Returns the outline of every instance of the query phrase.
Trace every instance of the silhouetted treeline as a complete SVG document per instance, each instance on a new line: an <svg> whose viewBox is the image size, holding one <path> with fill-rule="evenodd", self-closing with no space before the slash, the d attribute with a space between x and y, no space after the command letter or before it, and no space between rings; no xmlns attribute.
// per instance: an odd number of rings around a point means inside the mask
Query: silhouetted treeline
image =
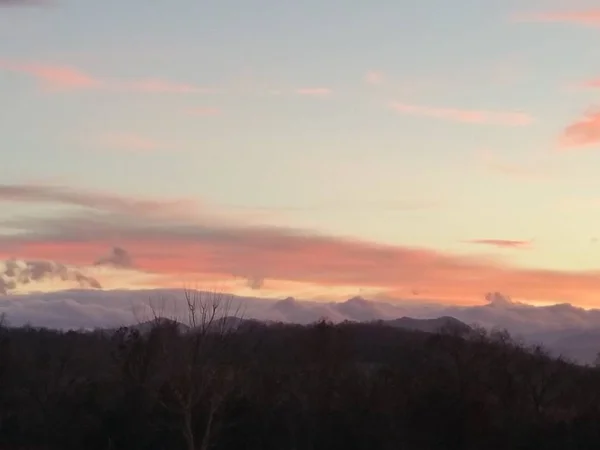
<svg viewBox="0 0 600 450"><path fill-rule="evenodd" d="M507 333L425 333L405 331L377 324L332 324L321 322L311 326L245 324L237 328L199 327L185 332L169 321L159 321L145 333L134 329L90 333L2 327L0 333L0 449L122 450L263 449L281 450L380 449L600 449L600 373L596 368L579 366L550 358L540 349L527 349L511 340Z"/></svg>

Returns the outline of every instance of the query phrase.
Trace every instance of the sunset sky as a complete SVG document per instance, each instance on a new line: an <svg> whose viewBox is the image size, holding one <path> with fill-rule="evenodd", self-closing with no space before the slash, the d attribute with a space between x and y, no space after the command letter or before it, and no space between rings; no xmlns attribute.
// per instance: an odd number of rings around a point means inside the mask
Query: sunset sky
<svg viewBox="0 0 600 450"><path fill-rule="evenodd" d="M0 0L0 260L0 293L66 289L75 286L113 288L208 286L248 295L333 300L355 295L392 301L433 300L454 304L481 304L487 292L498 291L532 304L569 302L584 307L600 307L600 9L597 0L459 0L379 1L173 0L168 2L65 0Z"/></svg>

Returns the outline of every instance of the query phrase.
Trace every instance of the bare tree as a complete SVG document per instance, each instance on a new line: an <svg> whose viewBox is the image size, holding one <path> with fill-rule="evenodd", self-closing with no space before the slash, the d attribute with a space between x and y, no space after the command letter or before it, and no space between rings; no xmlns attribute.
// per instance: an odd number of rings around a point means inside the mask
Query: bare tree
<svg viewBox="0 0 600 450"><path fill-rule="evenodd" d="M184 293L187 309L187 325L190 327L177 351L171 353L168 358L171 371L165 382L161 404L170 411L177 414L181 420L181 430L188 450L205 450L209 448L215 427L215 423L220 410L226 401L234 386L236 373L233 362L227 360L225 353L231 336L241 324L240 308L233 308L233 296L226 294L185 289ZM198 426L198 416L204 416L204 426ZM201 410L205 414L196 414Z"/></svg>

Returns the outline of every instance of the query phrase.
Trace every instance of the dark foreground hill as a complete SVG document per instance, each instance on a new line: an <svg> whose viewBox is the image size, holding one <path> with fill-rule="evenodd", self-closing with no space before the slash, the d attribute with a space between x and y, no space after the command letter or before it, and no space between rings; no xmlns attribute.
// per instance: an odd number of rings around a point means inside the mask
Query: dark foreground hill
<svg viewBox="0 0 600 450"><path fill-rule="evenodd" d="M0 449L178 450L281 449L416 449L600 449L600 373L596 368L578 366L548 357L541 348L523 348L504 333L487 334L481 330L444 326L440 332L413 331L380 323L345 323L334 325L322 322L310 326L250 323L229 327L231 319L192 333L175 322L164 320L135 329L123 329L110 333L83 333L28 329L0 329ZM424 325L403 318L400 325L415 327Z"/></svg>

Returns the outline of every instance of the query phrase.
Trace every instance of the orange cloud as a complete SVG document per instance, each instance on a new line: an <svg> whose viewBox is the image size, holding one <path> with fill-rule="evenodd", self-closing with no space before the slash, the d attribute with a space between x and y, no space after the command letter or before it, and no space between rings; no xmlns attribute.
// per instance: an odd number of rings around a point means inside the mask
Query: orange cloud
<svg viewBox="0 0 600 450"><path fill-rule="evenodd" d="M397 102L392 102L390 106L395 111L403 114L433 118L465 123L476 124L490 124L520 126L527 125L533 123L534 119L527 114L519 112L501 112L477 110L469 110L450 108L443 108L409 104Z"/></svg>
<svg viewBox="0 0 600 450"><path fill-rule="evenodd" d="M600 144L600 110L595 111L590 111L581 119L568 126L564 131L560 141L561 147L567 149L594 146Z"/></svg>
<svg viewBox="0 0 600 450"><path fill-rule="evenodd" d="M573 11L567 11L545 12L539 13L519 14L514 17L515 21L532 22L559 23L569 23L574 24L595 26L600 25L600 9L589 9L591 10Z"/></svg>
<svg viewBox="0 0 600 450"><path fill-rule="evenodd" d="M149 274L169 276L176 280L211 275L219 279L225 276L280 282L310 283L328 290L344 286L356 286L384 292L426 292L429 297L456 302L476 302L490 290L509 291L516 297L542 301L569 302L585 305L593 304L600 289L600 272L572 272L514 267L495 259L460 255L428 249L336 237L281 227L235 225L211 222L199 216L160 214L155 210L163 205L181 204L173 201L140 201L103 194L77 194L75 190L19 189L13 186L13 192L0 189L0 200L20 198L26 201L40 200L88 206L94 213L76 212L60 217L11 219L0 223L4 227L16 229L18 233L0 235L0 258L14 257L37 260L58 260L65 264L89 265L114 247L122 249L135 263L136 268Z"/></svg>
<svg viewBox="0 0 600 450"><path fill-rule="evenodd" d="M314 96L327 96L331 94L332 94L332 90L330 88L318 87L309 87L305 88L300 88L296 90L297 95Z"/></svg>
<svg viewBox="0 0 600 450"><path fill-rule="evenodd" d="M510 249L525 249L531 247L531 241L516 240L494 239L476 239L474 240L470 240L464 241L467 243L481 245L494 246L494 247Z"/></svg>
<svg viewBox="0 0 600 450"><path fill-rule="evenodd" d="M90 90L95 89L149 93L170 93L177 94L200 93L211 93L216 91L211 88L204 88L189 84L174 82L158 78L128 80L102 79L77 68L69 66L64 66L35 63L22 63L0 60L0 70L13 72L28 75L40 82L45 90L50 91L73 90Z"/></svg>

